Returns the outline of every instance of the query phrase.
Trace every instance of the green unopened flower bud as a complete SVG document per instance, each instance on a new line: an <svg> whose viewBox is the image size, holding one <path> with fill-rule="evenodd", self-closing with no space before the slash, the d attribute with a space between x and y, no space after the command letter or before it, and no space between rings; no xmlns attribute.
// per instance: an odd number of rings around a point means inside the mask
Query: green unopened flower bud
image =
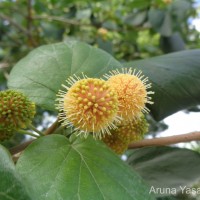
<svg viewBox="0 0 200 200"><path fill-rule="evenodd" d="M25 128L31 123L33 118L35 114L35 104L28 99L25 95L20 92L11 90L7 90L5 91L1 91L0 94L0 132L4 133L7 132L9 133L14 131L18 129Z"/></svg>
<svg viewBox="0 0 200 200"><path fill-rule="evenodd" d="M138 118L136 118L131 121L130 120L126 121L121 120L120 124L117 125L117 129L112 129L111 131L111 135L107 135L101 140L108 146L116 153L118 154L122 154L128 148L128 144L135 141L142 140L144 136L145 132L146 134L148 130L148 124L143 114Z"/></svg>
<svg viewBox="0 0 200 200"><path fill-rule="evenodd" d="M117 154L119 154L119 155L124 153L128 147L128 142L123 141L119 136L120 135L116 132L113 131L115 130L112 130L111 135L106 134L102 139L103 142L111 149Z"/></svg>
<svg viewBox="0 0 200 200"><path fill-rule="evenodd" d="M0 130L0 142L6 140L10 139L14 134L14 131L10 130L12 131Z"/></svg>
<svg viewBox="0 0 200 200"><path fill-rule="evenodd" d="M121 121L121 123L122 124L118 125L118 129L116 129L116 131L119 136L119 138L125 142L126 142L130 143L135 141L142 140L144 138L144 134L148 132L148 127L149 127L148 123L145 118L144 115L142 115L138 118L134 119L131 121Z"/></svg>

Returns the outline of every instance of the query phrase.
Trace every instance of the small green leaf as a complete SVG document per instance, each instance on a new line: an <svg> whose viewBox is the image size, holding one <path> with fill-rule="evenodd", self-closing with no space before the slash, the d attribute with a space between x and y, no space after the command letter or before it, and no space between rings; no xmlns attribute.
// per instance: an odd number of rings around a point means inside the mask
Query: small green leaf
<svg viewBox="0 0 200 200"><path fill-rule="evenodd" d="M160 34L163 36L167 37L171 36L173 32L172 27L172 21L170 13L166 12L165 15L163 22L159 30Z"/></svg>
<svg viewBox="0 0 200 200"><path fill-rule="evenodd" d="M9 153L4 147L0 145L0 199L3 200L31 200L31 199L22 183L20 178L17 173L16 173L14 164L11 157Z"/></svg>
<svg viewBox="0 0 200 200"><path fill-rule="evenodd" d="M146 11L143 11L139 12L130 14L125 18L124 23L125 23L132 26L138 26L142 24L145 20L147 16L147 12Z"/></svg>
<svg viewBox="0 0 200 200"><path fill-rule="evenodd" d="M165 11L153 8L151 8L148 13L148 17L149 21L154 29L159 30L163 23L165 16Z"/></svg>
<svg viewBox="0 0 200 200"><path fill-rule="evenodd" d="M42 200L48 199L49 200L70 200L74 199L88 200L92 199L99 200L120 200L124 199L129 200L137 200L142 199L149 200L154 198L149 195L149 191L139 176L124 163L113 153L106 146L92 138L84 139L77 139L73 142L70 143L66 137L59 135L53 135L41 138L31 144L23 153L17 163L17 168L33 197L33 199Z"/></svg>
<svg viewBox="0 0 200 200"><path fill-rule="evenodd" d="M189 0L175 0L177 1L173 1L171 5L171 10L172 14L176 16L181 23L184 19L185 21L186 13L188 13L190 10L191 12L192 6L191 2L187 1Z"/></svg>
<svg viewBox="0 0 200 200"><path fill-rule="evenodd" d="M121 64L117 61L109 54L101 50L86 44L80 42L70 41L68 42L42 46L34 50L30 53L24 58L16 64L11 72L8 82L8 87L10 88L19 90L23 92L33 101L38 105L50 110L55 110L55 103L56 95L62 84L64 84L66 79L70 76L74 74L81 75L82 72L90 77L99 77L109 70L121 66Z"/></svg>
<svg viewBox="0 0 200 200"><path fill-rule="evenodd" d="M145 75L149 77L150 81L153 85L152 90L156 93L152 95L154 103L153 105L149 106L152 114L156 120L161 120L166 117L180 110L184 109L200 104L200 58L200 50L188 50L156 57L143 60L133 61L125 64L126 67L131 67L141 69Z"/></svg>
<svg viewBox="0 0 200 200"><path fill-rule="evenodd" d="M183 40L183 39L179 33L176 33L168 37L161 36L160 39L160 45L163 52L168 53L184 50L185 48L185 44Z"/></svg>
<svg viewBox="0 0 200 200"><path fill-rule="evenodd" d="M152 186L155 188L176 188L177 191L186 186L191 186L194 182L199 180L200 176L199 177L200 154L191 150L172 147L148 147L132 151L130 154L127 162L142 176L144 180L148 182L150 186Z"/></svg>
<svg viewBox="0 0 200 200"><path fill-rule="evenodd" d="M171 36L172 32L172 24L171 13L166 11L161 10L153 8L151 8L148 13L149 21L153 28L157 31L163 36L167 37Z"/></svg>

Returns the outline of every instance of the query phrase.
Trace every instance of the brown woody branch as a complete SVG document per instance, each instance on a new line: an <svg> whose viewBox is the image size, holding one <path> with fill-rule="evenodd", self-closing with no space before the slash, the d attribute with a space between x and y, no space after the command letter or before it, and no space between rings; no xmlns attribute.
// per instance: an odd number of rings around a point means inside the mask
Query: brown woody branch
<svg viewBox="0 0 200 200"><path fill-rule="evenodd" d="M58 118L44 133L44 135L49 135L53 133L59 126Z"/></svg>
<svg viewBox="0 0 200 200"><path fill-rule="evenodd" d="M129 149L141 148L144 147L157 146L161 146L170 145L183 142L200 141L200 132L193 132L185 134L171 136L159 138L151 139L145 139L138 142L135 142L129 145ZM10 149L10 153L13 155L18 153L22 151L30 144L35 140L30 140L32 141L29 141L17 146ZM59 124L57 120L56 120L49 129L46 130L45 135L48 135L53 133L59 126Z"/></svg>
<svg viewBox="0 0 200 200"><path fill-rule="evenodd" d="M129 145L129 149L142 148L142 147L157 146L161 146L170 145L183 142L200 141L200 132L193 132L185 134L171 136L158 138L152 139L146 139L136 142L132 143Z"/></svg>
<svg viewBox="0 0 200 200"><path fill-rule="evenodd" d="M32 140L25 142L21 144L10 149L9 150L12 155L14 155L22 151L34 141L35 140Z"/></svg>

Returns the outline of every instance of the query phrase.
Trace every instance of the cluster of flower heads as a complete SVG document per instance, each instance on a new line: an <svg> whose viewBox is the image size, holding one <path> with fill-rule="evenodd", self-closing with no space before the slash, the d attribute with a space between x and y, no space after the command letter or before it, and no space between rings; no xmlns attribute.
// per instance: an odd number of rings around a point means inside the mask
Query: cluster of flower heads
<svg viewBox="0 0 200 200"><path fill-rule="evenodd" d="M6 90L0 92L0 141L2 141L8 139L13 135L15 131L19 129L26 128L31 122L35 114L35 104L32 102L24 95L20 92L12 90Z"/></svg>
<svg viewBox="0 0 200 200"><path fill-rule="evenodd" d="M62 85L65 89L65 91L60 90L58 93L57 104L56 106L59 111L59 118L63 125L69 127L73 127L77 135L80 135L86 137L91 133L93 134L94 138L101 139L117 153L121 153L128 147L128 143L141 139L143 135L148 129L148 125L144 117L143 113L147 113L149 111L146 106L147 103L152 104L151 97L148 96L154 92L150 91L146 91L151 87L147 77L145 78L141 71L136 72L136 70L122 68L121 71L117 70L110 71L108 74L104 75L105 80L94 78L89 78L84 74L82 79L76 75L69 77L66 81L68 85Z"/></svg>

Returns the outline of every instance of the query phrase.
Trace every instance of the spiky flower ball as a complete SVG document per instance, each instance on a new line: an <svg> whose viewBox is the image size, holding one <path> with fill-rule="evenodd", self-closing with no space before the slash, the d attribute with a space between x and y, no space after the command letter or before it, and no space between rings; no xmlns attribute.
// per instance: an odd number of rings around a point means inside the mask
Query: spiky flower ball
<svg viewBox="0 0 200 200"><path fill-rule="evenodd" d="M143 114L141 117L134 119L131 121L121 121L121 122L116 130L113 130L113 132L117 132L117 133L121 139L122 140L129 143L140 140L144 138L144 134L148 132L148 127L149 127L148 123L145 118Z"/></svg>
<svg viewBox="0 0 200 200"><path fill-rule="evenodd" d="M151 98L147 95L152 94L155 92L149 91L146 90L151 87L151 83L147 84L148 78L143 78L144 76L141 71L140 71L136 73L136 70L132 71L132 69L126 70L128 69L122 69L122 73L119 72L121 71L115 70L112 71L108 74L104 76L108 79L108 81L109 85L113 88L114 88L117 93L119 102L119 115L125 120L132 120L133 118L137 118L140 114L142 112L146 112L150 111L146 108L146 103L152 104Z"/></svg>
<svg viewBox="0 0 200 200"><path fill-rule="evenodd" d="M102 141L114 151L118 154L122 154L127 149L129 144L132 142L136 141L141 140L144 138L144 134L148 132L148 127L149 127L148 123L145 118L143 114L142 114L140 118L134 119L131 121L123 121L123 120L117 125L117 129L115 129L111 130L111 135L107 135L102 138Z"/></svg>
<svg viewBox="0 0 200 200"><path fill-rule="evenodd" d="M0 94L0 132L8 132L22 128L26 128L31 122L35 114L35 104L32 102L24 95L20 92L11 90L7 90L5 91L1 91Z"/></svg>
<svg viewBox="0 0 200 200"><path fill-rule="evenodd" d="M111 149L117 154L121 155L122 154L126 151L128 147L128 143L127 141L123 141L119 136L118 132L112 132L111 135L105 135L102 139L103 142Z"/></svg>
<svg viewBox="0 0 200 200"><path fill-rule="evenodd" d="M59 104L58 102L57 108L60 112L59 117L65 126L73 126L77 132L77 135L82 135L85 137L92 131L94 138L101 138L101 136L107 133L110 133L109 129L115 128L114 121L118 120L116 115L118 111L118 100L116 92L106 83L106 81L94 78L87 78L85 75L83 80L75 76L68 79L67 82L72 87L63 86L68 91L59 91L58 97Z"/></svg>

